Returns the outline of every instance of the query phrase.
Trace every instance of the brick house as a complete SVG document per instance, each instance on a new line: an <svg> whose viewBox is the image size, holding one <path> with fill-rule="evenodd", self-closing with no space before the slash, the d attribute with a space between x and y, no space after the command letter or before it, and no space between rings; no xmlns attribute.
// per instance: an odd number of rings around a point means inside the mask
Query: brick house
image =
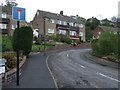
<svg viewBox="0 0 120 90"><path fill-rule="evenodd" d="M113 30L117 32L115 33L119 32L120 33L119 29L120 31L120 29L112 27L104 26L98 26L98 28L97 26L93 32L93 40L95 38L99 38L102 32L104 32L106 30Z"/></svg>
<svg viewBox="0 0 120 90"><path fill-rule="evenodd" d="M4 34L5 35L12 36L15 28L17 28L17 21L13 20L12 19L12 8L3 6L0 6L0 7L2 10L0 12L0 33ZM20 21L20 26L28 24L26 22L22 21Z"/></svg>
<svg viewBox="0 0 120 90"><path fill-rule="evenodd" d="M44 35L44 34L49 36L50 35L62 34L66 34L70 36L71 39L73 39L78 42L80 41L80 37L82 41L85 41L85 24L79 20L78 21L77 16L71 17L63 15L63 11L60 12L60 14L53 13L44 11L38 10L33 20L32 24L34 29L38 29L39 33L39 34Z"/></svg>

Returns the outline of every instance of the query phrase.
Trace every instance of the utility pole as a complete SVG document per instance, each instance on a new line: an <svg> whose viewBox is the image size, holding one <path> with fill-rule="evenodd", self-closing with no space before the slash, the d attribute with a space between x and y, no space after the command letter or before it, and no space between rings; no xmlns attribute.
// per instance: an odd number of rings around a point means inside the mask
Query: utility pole
<svg viewBox="0 0 120 90"><path fill-rule="evenodd" d="M45 25L46 27L45 22L45 15L44 17L44 54L46 57L46 33L45 28L46 30Z"/></svg>

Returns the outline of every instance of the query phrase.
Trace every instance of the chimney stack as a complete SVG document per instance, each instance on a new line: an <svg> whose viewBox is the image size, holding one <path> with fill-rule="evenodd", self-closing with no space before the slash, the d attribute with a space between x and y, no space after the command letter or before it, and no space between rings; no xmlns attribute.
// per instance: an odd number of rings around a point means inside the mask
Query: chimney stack
<svg viewBox="0 0 120 90"><path fill-rule="evenodd" d="M63 11L60 11L60 15L64 16L63 15Z"/></svg>

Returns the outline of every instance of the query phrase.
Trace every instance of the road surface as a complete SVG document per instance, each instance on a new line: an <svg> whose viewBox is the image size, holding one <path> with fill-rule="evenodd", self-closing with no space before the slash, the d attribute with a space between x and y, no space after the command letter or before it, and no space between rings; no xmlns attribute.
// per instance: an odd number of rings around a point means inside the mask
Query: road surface
<svg viewBox="0 0 120 90"><path fill-rule="evenodd" d="M118 70L119 69L115 68L105 65L99 64L95 62L90 60L86 57L86 53L87 53L92 49L88 48L82 48L84 49L71 50L63 51L58 53L54 53L48 56L47 61L56 81L58 85L58 87L63 87L80 88L118 88L118 83L120 83L120 81L118 79Z"/></svg>

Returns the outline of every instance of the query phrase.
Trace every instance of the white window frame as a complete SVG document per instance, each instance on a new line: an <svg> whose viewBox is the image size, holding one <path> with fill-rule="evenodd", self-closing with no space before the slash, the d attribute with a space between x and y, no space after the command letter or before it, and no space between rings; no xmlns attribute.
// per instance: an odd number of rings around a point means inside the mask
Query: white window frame
<svg viewBox="0 0 120 90"><path fill-rule="evenodd" d="M79 24L79 27L82 28L85 26L83 24Z"/></svg>
<svg viewBox="0 0 120 90"><path fill-rule="evenodd" d="M101 35L101 32L98 32L99 35Z"/></svg>
<svg viewBox="0 0 120 90"><path fill-rule="evenodd" d="M85 34L83 32L79 32L79 36L83 36Z"/></svg>
<svg viewBox="0 0 120 90"><path fill-rule="evenodd" d="M4 24L0 23L0 29L7 29L7 24Z"/></svg>
<svg viewBox="0 0 120 90"><path fill-rule="evenodd" d="M17 25L15 24L13 24L12 27L13 30L17 28Z"/></svg>
<svg viewBox="0 0 120 90"><path fill-rule="evenodd" d="M5 13L0 13L0 18L7 18L7 14Z"/></svg>
<svg viewBox="0 0 120 90"><path fill-rule="evenodd" d="M53 28L49 28L48 30L48 34L53 34L54 33L54 29Z"/></svg>
<svg viewBox="0 0 120 90"><path fill-rule="evenodd" d="M77 35L77 32L75 31L70 31L70 35L75 36Z"/></svg>
<svg viewBox="0 0 120 90"><path fill-rule="evenodd" d="M65 34L67 34L66 30L59 29L59 34L67 35Z"/></svg>
<svg viewBox="0 0 120 90"><path fill-rule="evenodd" d="M72 22L69 23L70 26L74 26L74 23Z"/></svg>
<svg viewBox="0 0 120 90"><path fill-rule="evenodd" d="M48 22L53 23L54 23L54 19L49 18L48 21Z"/></svg>

